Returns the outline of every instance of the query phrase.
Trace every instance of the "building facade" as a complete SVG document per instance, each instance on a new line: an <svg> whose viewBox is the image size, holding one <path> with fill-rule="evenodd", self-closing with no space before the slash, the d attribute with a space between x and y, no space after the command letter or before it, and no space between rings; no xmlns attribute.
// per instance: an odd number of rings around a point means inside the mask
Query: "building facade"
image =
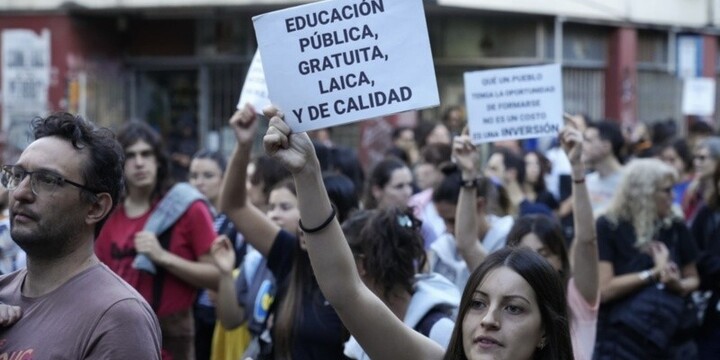
<svg viewBox="0 0 720 360"><path fill-rule="evenodd" d="M81 0L70 2L57 0L6 0L0 3L0 28L2 97L0 104L2 126L14 147L23 146L22 132L29 117L55 110L69 110L111 127L133 118L146 121L159 128L169 141L181 148L183 141L195 141L195 147L208 147L229 152L235 142L225 123L235 108L246 71L256 48L252 19L254 15L302 3L294 0ZM424 2L441 100L441 107L334 129L335 141L355 147L384 141L392 127L399 123L411 125L417 121L437 121L445 107L464 104L462 74L467 71L504 67L553 63L562 63L565 111L588 114L593 118L613 118L625 124L673 118L681 123L682 77L718 77L718 30L720 26L720 0L609 0L605 1L461 0L429 0Z"/></svg>

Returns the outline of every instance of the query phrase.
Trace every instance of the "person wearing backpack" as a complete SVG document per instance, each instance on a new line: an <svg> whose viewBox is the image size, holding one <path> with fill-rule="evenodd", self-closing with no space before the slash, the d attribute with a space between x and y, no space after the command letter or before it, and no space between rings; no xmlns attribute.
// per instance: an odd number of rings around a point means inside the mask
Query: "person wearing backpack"
<svg viewBox="0 0 720 360"><path fill-rule="evenodd" d="M445 347L449 344L460 299L460 293L453 283L437 273L424 274L419 272L425 267L426 259L423 240L420 231L420 221L414 217L411 209L403 210L391 207L383 209L358 211L343 223L343 230L355 259L358 272L362 280L388 307L392 312L408 326ZM345 355L353 359L370 359L353 337L345 343Z"/></svg>
<svg viewBox="0 0 720 360"><path fill-rule="evenodd" d="M217 289L219 274L212 261L209 251L217 235L213 227L213 218L202 194L187 183L179 183L171 187L168 158L164 151L159 133L146 123L128 122L118 133L117 137L125 152L124 174L127 192L100 232L95 245L95 251L99 259L137 290L150 303L160 322L162 333L163 359L195 359L194 342L194 323L192 309L199 288Z"/></svg>

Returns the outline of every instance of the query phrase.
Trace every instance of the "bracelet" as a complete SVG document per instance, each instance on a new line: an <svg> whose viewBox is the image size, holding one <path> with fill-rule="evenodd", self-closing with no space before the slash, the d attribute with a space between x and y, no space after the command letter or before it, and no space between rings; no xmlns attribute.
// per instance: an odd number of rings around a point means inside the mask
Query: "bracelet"
<svg viewBox="0 0 720 360"><path fill-rule="evenodd" d="M651 270L645 270L639 273L639 277L642 282L646 282L650 279L651 279L653 275Z"/></svg>
<svg viewBox="0 0 720 360"><path fill-rule="evenodd" d="M477 178L473 178L475 179L467 180L461 180L461 186L465 188L477 188L479 185L479 179Z"/></svg>
<svg viewBox="0 0 720 360"><path fill-rule="evenodd" d="M315 233L320 231L327 227L332 221L335 218L336 214L336 210L334 205L330 205L332 210L330 216L320 225L314 228L309 228L309 229L304 226L301 220L297 221L299 222L299 228L305 233Z"/></svg>
<svg viewBox="0 0 720 360"><path fill-rule="evenodd" d="M576 184L581 184L585 183L585 177L583 177L579 179L573 179L573 183Z"/></svg>

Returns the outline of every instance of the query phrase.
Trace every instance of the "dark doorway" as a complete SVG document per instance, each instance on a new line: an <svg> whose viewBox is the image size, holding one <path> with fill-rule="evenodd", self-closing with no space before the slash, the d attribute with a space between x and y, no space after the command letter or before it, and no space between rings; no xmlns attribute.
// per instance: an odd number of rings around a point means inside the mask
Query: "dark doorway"
<svg viewBox="0 0 720 360"><path fill-rule="evenodd" d="M172 162L172 175L178 181L186 181L190 159L199 147L198 124L198 72L194 70L148 71L139 72L137 77L136 100L136 114L138 118L149 123L161 133Z"/></svg>

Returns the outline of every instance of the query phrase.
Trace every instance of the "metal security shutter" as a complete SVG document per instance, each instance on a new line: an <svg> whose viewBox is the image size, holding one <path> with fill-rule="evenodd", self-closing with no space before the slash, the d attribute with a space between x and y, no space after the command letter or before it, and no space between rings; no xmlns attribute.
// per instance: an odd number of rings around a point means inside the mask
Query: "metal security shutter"
<svg viewBox="0 0 720 360"><path fill-rule="evenodd" d="M637 88L635 92L637 99L637 120L646 124L651 124L661 120L674 119L678 125L682 124L681 106L682 86L682 81L673 74L670 58L674 55L673 45L669 42L675 35L664 30L638 29L637 70ZM677 128L682 129L683 125Z"/></svg>
<svg viewBox="0 0 720 360"><path fill-rule="evenodd" d="M208 66L209 74L209 86L210 116L208 120L208 130L217 130L227 125L230 117L235 111L242 86L249 64L244 63L214 64Z"/></svg>
<svg viewBox="0 0 720 360"><path fill-rule="evenodd" d="M579 68L563 67L563 77L564 111L570 113L580 113L587 114L593 119L598 119L604 117L604 112L605 100L604 96L605 82L605 73L604 69Z"/></svg>
<svg viewBox="0 0 720 360"><path fill-rule="evenodd" d="M607 57L608 41L611 28L607 27L576 23L564 23L563 28L562 53L563 63L563 76L564 110L569 113L578 113L587 114L592 119L603 118L605 109L605 69L607 65Z"/></svg>
<svg viewBox="0 0 720 360"><path fill-rule="evenodd" d="M214 136L217 142L216 144L205 143L204 146L213 148L217 145L217 149L227 155L231 153L236 141L233 133L228 124L229 119L235 111L249 64L249 60L232 62L208 64L201 67L199 83L200 87L200 107L199 112L203 123L200 127L203 132L201 139L208 141L210 133ZM266 122L260 122L261 126Z"/></svg>
<svg viewBox="0 0 720 360"><path fill-rule="evenodd" d="M682 118L681 110L682 86L681 80L665 71L643 70L638 70L638 79L637 84L638 88L636 92L637 98L638 120L649 124L661 120L672 118L677 121Z"/></svg>

